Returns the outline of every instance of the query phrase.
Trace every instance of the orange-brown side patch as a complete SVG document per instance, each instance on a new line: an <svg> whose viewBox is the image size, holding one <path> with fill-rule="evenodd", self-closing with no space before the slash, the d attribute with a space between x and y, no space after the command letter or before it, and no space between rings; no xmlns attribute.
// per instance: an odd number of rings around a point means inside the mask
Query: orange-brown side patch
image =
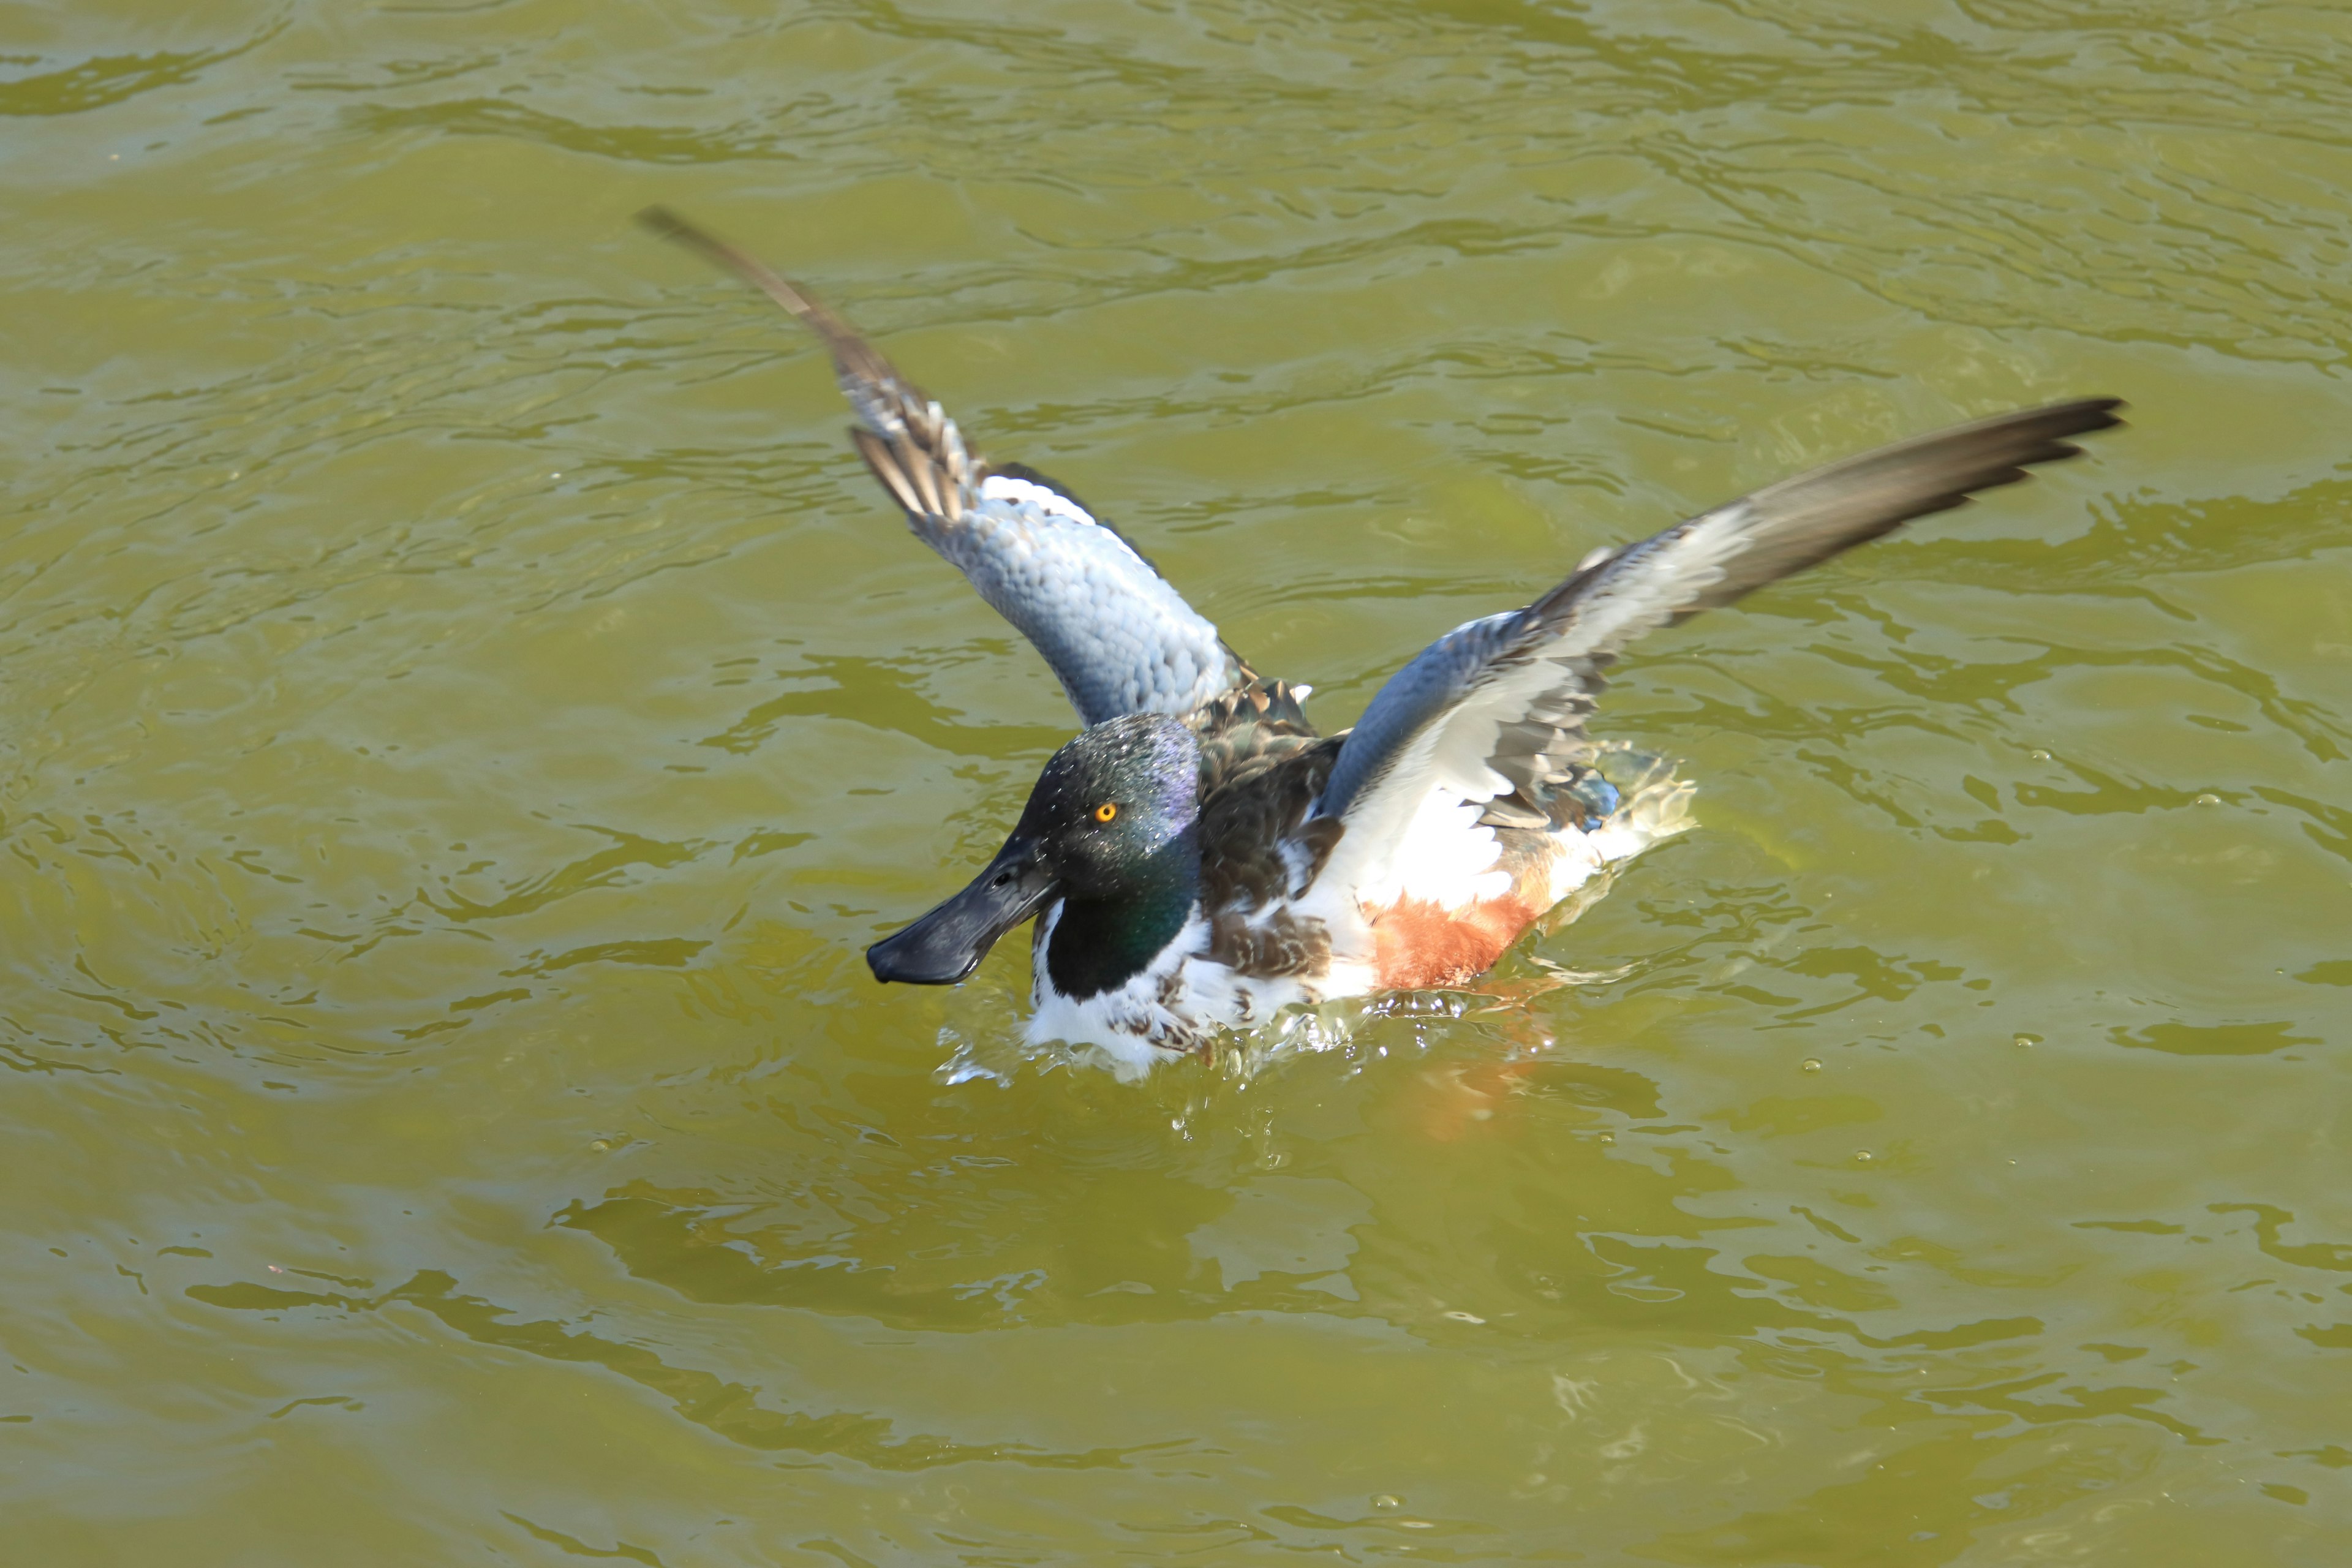
<svg viewBox="0 0 2352 1568"><path fill-rule="evenodd" d="M1475 977L1492 966L1542 910L1518 896L1506 895L1449 910L1433 900L1404 899L1370 920L1375 939L1377 984L1387 989L1420 989L1456 984Z"/></svg>

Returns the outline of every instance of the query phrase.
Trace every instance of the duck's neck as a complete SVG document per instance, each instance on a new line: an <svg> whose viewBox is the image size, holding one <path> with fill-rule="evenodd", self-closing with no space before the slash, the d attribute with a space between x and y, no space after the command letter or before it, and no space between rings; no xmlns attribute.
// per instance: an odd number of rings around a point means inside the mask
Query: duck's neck
<svg viewBox="0 0 2352 1568"><path fill-rule="evenodd" d="M1042 957L1055 994L1079 1001L1119 987L1150 966L1185 928L1198 905L1201 877L1197 826L1192 826L1164 846L1114 895L1097 898L1065 896Z"/></svg>

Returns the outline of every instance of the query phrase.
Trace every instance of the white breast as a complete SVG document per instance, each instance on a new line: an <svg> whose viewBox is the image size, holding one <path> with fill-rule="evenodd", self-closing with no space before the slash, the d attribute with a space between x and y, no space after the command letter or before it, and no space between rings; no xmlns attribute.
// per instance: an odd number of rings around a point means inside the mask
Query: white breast
<svg viewBox="0 0 2352 1568"><path fill-rule="evenodd" d="M1058 900L1038 917L1033 945L1033 1015L1025 1033L1032 1046L1053 1041L1098 1047L1121 1077L1139 1077L1159 1064L1202 1047L1219 1030L1246 1030L1269 1022L1286 1006L1321 1000L1319 990L1291 978L1249 978L1209 959L1210 923L1199 910L1144 969L1118 988L1077 1000L1064 995L1054 987L1045 953L1064 907Z"/></svg>

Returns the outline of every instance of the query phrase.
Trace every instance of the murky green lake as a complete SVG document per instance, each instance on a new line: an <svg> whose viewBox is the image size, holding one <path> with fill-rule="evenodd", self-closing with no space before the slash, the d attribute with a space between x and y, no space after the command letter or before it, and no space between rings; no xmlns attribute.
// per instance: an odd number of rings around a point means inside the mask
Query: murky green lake
<svg viewBox="0 0 2352 1568"><path fill-rule="evenodd" d="M1929 0L1038 4L564 0L394 5L81 0L0 7L6 525L0 531L0 1046L7 1189L0 1467L9 1562L37 1564L1668 1563L1684 1564L2340 1563L2352 1559L2352 10ZM1073 720L1043 665L906 531L849 451L824 361L762 301L628 225L658 200L740 238L849 310L996 456L1039 465L1117 520L1262 668L1311 682L1333 727L1432 635L1531 596L1578 558L1812 462L1956 420L2075 394L2126 395L2135 423L2076 463L1653 640L1614 686L1601 732L1682 760L1698 827L1637 861L1588 916L1508 960L1479 1012L1397 1016L1248 1076L1181 1066L1139 1087L1020 1055L1021 944L953 992L877 987L859 951L980 863Z"/></svg>

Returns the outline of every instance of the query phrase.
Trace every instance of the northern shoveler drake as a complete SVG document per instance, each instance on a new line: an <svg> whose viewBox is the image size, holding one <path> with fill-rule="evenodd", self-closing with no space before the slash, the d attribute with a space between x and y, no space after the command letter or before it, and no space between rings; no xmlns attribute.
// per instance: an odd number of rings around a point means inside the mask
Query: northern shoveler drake
<svg viewBox="0 0 2352 1568"><path fill-rule="evenodd" d="M1049 759L1004 847L965 889L866 952L877 980L929 984L961 982L1004 933L1034 918L1032 1040L1097 1045L1131 1068L1204 1047L1220 1029L1258 1026L1290 1004L1461 984L1487 971L1531 925L1597 875L1676 826L1682 785L1658 771L1622 790L1601 774L1602 748L1585 733L1608 665L1640 636L1712 607L2080 450L2070 438L2119 425L2117 398L2088 398L1996 416L1881 448L1771 485L1625 546L1596 550L1534 603L1447 632L1386 681L1351 731L1320 736L1300 709L1309 689L1257 674L1127 540L1064 488L1030 468L975 458L953 420L838 317L754 259L657 208L643 221L738 273L822 337L859 422L850 439L920 539L954 565L1044 655L1087 728Z"/></svg>

